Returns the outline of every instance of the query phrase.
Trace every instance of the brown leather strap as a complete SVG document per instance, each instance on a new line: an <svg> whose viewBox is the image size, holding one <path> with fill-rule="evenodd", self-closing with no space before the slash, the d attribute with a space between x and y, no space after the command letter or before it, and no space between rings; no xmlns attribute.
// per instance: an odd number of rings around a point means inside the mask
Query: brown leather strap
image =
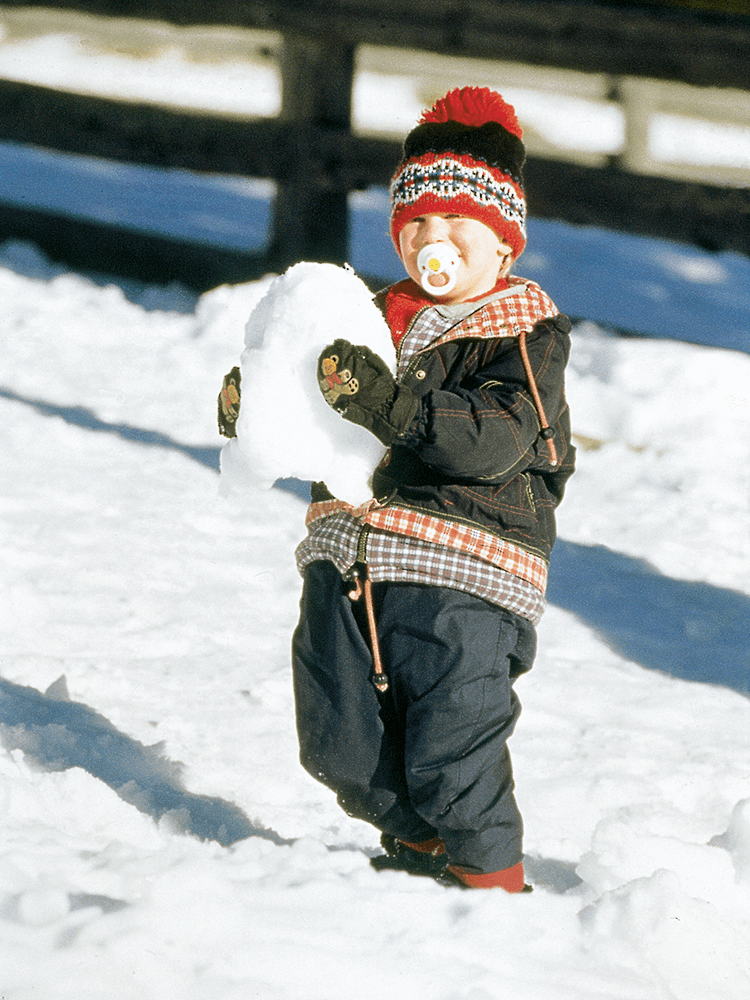
<svg viewBox="0 0 750 1000"><path fill-rule="evenodd" d="M546 441L550 458L550 463L554 466L558 465L559 461L555 444L553 438L554 433L549 424L532 370L526 343L526 331L521 331L518 341L523 363L529 386L542 426L541 433L542 438Z"/></svg>
<svg viewBox="0 0 750 1000"><path fill-rule="evenodd" d="M373 670L370 678L376 689L382 693L386 692L389 687L389 679L383 668L376 623L372 593L372 583L364 566L362 577L359 573L355 576L356 586L349 594L350 600L357 601L364 595L364 600L370 638L370 644L373 663Z"/></svg>

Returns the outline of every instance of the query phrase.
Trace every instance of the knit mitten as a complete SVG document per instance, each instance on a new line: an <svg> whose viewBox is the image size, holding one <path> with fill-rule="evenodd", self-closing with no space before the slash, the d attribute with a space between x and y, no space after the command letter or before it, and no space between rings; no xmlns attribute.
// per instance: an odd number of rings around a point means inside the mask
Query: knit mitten
<svg viewBox="0 0 750 1000"><path fill-rule="evenodd" d="M228 438L236 437L236 422L239 414L241 394L241 373L239 367L234 367L224 378L221 390L218 397L218 419L219 433Z"/></svg>
<svg viewBox="0 0 750 1000"><path fill-rule="evenodd" d="M343 339L338 339L323 351L318 360L318 381L322 394L328 403L348 420L366 428L387 446L407 430L417 412L418 398L410 389L398 385L385 362L366 346L355 346Z"/></svg>

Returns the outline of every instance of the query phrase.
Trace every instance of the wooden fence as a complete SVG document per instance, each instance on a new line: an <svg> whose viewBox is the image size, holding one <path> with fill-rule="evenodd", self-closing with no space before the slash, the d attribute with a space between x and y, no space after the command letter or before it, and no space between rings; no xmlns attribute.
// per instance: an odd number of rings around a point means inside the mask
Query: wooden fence
<svg viewBox="0 0 750 1000"><path fill-rule="evenodd" d="M355 134L352 130L352 94L357 46L367 44L488 60L505 60L627 77L679 81L698 87L750 88L750 17L722 15L665 4L536 0L496 3L485 0L260 0L251 3L238 0L121 0L56 0L55 8L114 18L129 16L181 25L217 24L277 31L283 38L279 54L282 100L277 118L245 119L81 95L23 83L0 81L0 139L105 157L118 161L269 178L277 185L271 246L263 258L196 246L181 254L179 242L17 206L0 205L0 235L30 237L55 258L86 268L89 246L92 266L118 273L183 280L196 287L257 276L262 270L278 270L301 258L342 262L347 258L348 192L387 183L401 152L398 141ZM632 171L650 168L632 145L626 155L596 167L548 157L529 156L525 182L532 214L681 240L710 248L750 252L750 194L746 188L714 186ZM6 6L50 6L25 2Z"/></svg>

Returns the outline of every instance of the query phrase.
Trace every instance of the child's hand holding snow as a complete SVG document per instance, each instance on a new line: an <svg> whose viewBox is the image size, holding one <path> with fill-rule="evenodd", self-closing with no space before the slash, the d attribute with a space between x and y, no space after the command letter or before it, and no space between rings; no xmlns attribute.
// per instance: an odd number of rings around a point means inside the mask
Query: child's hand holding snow
<svg viewBox="0 0 750 1000"><path fill-rule="evenodd" d="M346 340L338 339L322 352L318 360L318 383L325 400L348 420L369 430L385 445L390 445L396 437L407 429L417 411L418 397L406 387L398 386L386 363L374 352L365 346L354 346Z"/></svg>
<svg viewBox="0 0 750 1000"><path fill-rule="evenodd" d="M321 397L317 373L317 359L325 345L348 336L356 328L358 342L365 344L380 358L396 363L389 329L368 288L349 268L303 262L274 279L246 322L245 347L241 360L242 400L234 400L234 389L239 396L239 381L227 386L228 395L218 402L227 409L226 426L237 433L222 450L222 487L227 493L269 488L279 479L289 477L310 481L324 481L335 496L359 506L371 495L369 478L382 457L382 445L354 421L342 422ZM279 386L284 388L285 405L279 406Z"/></svg>

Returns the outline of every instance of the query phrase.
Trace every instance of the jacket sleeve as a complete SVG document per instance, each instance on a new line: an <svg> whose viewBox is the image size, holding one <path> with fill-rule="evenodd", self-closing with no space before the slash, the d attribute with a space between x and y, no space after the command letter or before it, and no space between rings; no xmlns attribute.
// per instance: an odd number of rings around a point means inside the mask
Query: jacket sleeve
<svg viewBox="0 0 750 1000"><path fill-rule="evenodd" d="M469 481L501 483L528 469L543 472L554 471L546 442L541 437L542 423L532 395L517 342L503 339L489 341L477 366L466 374L453 388L430 388L421 398L416 417L400 441L417 454L420 460L443 475ZM564 369L568 358L570 321L563 315L538 322L526 337L529 360L544 410L553 431L559 462L564 459L569 440L568 417L564 393Z"/></svg>

